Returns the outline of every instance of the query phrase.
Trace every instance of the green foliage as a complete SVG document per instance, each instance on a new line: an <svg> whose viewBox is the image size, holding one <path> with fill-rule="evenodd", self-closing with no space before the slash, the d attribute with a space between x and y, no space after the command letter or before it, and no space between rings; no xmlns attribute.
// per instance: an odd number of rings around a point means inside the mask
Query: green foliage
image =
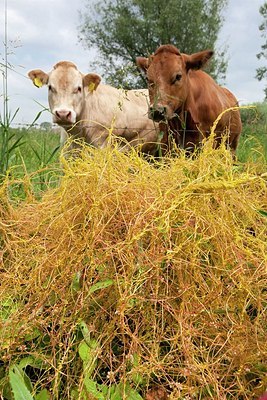
<svg viewBox="0 0 267 400"><path fill-rule="evenodd" d="M27 384L29 384L26 374L24 374L23 370L16 365L14 367L10 369L9 374L10 384L14 395L14 399L17 400L34 400L27 386Z"/></svg>
<svg viewBox="0 0 267 400"><path fill-rule="evenodd" d="M169 43L176 45L182 52L191 53L210 48L215 50L218 34L223 22L222 12L228 0L190 0L186 1L178 0L169 0L164 2L160 0L99 0L95 2L87 2L87 12L82 12L82 22L80 28L80 36L85 46L98 48L100 55L99 60L94 66L100 65L104 72L104 76L111 83L125 87L144 86L144 79L138 74L135 64L136 56L147 56L155 51L159 45ZM225 74L227 64L225 60L225 50L220 50L214 57L210 64L210 72L214 77L223 78Z"/></svg>
<svg viewBox="0 0 267 400"><path fill-rule="evenodd" d="M12 116L9 112L3 120L0 116L0 178L2 179L6 173L9 167L15 152L19 147L22 143L22 136L18 136L14 134L10 128L11 124L15 118L19 110L18 108Z"/></svg>
<svg viewBox="0 0 267 400"><path fill-rule="evenodd" d="M243 126L242 132L239 145L237 150L237 154L238 158L241 162L260 162L264 164L267 163L267 103L254 104L254 108L248 108L250 109L242 108L241 111L241 115Z"/></svg>
<svg viewBox="0 0 267 400"><path fill-rule="evenodd" d="M48 132L52 130L52 123L50 122L42 122L40 125L40 129L45 131Z"/></svg>
<svg viewBox="0 0 267 400"><path fill-rule="evenodd" d="M28 189L19 181L27 174L30 180L34 182L34 190L37 192L43 192L49 185L56 183L60 174L60 170L58 170L59 156L59 134L49 131L44 131L32 126L28 128L16 129L9 126L0 137L0 148L3 152L2 163L2 180L6 174L14 179L14 183L12 191L13 195L23 198Z"/></svg>
<svg viewBox="0 0 267 400"><path fill-rule="evenodd" d="M15 142L19 139L22 140L21 146L14 151L14 157L10 160L9 167L12 168L18 165L24 164L26 171L30 173L45 167L58 159L59 141L59 135L51 131L46 133L37 128L31 127L26 129L26 128L19 129L9 128L10 135Z"/></svg>
<svg viewBox="0 0 267 400"><path fill-rule="evenodd" d="M17 363L10 366L8 375L9 377L9 382L5 381L5 379L0 380L0 391L4 396L5 400L49 400L50 398L49 393L47 389L43 389L35 393L32 382L31 381L25 370L27 367L32 366L36 368L41 368L42 365L42 361L38 360L31 356L23 358Z"/></svg>
<svg viewBox="0 0 267 400"><path fill-rule="evenodd" d="M71 399L75 400L92 398L95 400L123 400L126 395L128 400L143 400L138 392L130 386L129 382L123 383L116 383L112 385L99 384L92 376L96 371L98 356L101 352L101 348L97 341L89 337L90 335L86 323L82 321L77 326L77 333L80 329L84 337L72 350L78 352L80 359L82 360L83 370L80 386L71 388ZM23 358L9 368L9 381L7 382L4 377L0 382L0 390L6 400L49 400L50 396L49 391L45 388L37 391L26 372L26 368L30 366L41 370L44 366L42 360L35 359L32 355ZM134 356L135 360L132 366L138 366L137 356Z"/></svg>
<svg viewBox="0 0 267 400"><path fill-rule="evenodd" d="M3 104L3 115L0 114L0 183L7 172L12 158L15 150L21 145L21 137L16 137L14 141L14 135L10 131L10 127L16 116L19 110L18 108L13 115L9 110L8 83L8 70L13 68L9 61L8 56L11 54L8 41L7 26L7 2L5 2L4 9L4 43L4 54L2 58L3 62L4 63L0 63L0 70L2 75L3 81L3 86L1 96Z"/></svg>
<svg viewBox="0 0 267 400"><path fill-rule="evenodd" d="M126 395L128 400L142 400L142 398L137 391L132 388L128 382L110 385L100 384L92 378L92 374L96 371L98 355L101 353L101 348L95 339L88 339L88 327L84 336L84 340L80 342L78 349L79 355L83 363L83 380L82 384L83 388L81 391L77 388L72 389L72 395L73 399L86 399L90 396L97 400L123 400ZM87 324L82 321L83 328Z"/></svg>
<svg viewBox="0 0 267 400"><path fill-rule="evenodd" d="M260 60L262 58L267 60L267 1L265 1L263 5L260 7L259 11L263 18L263 21L259 27L259 29L261 33L261 35L264 40L265 41L261 47L261 52L257 54L257 56ZM261 67L256 70L257 74L256 75L257 79L260 81L263 79L267 78L267 69L266 65ZM265 98L267 101L267 85L264 90L265 94Z"/></svg>

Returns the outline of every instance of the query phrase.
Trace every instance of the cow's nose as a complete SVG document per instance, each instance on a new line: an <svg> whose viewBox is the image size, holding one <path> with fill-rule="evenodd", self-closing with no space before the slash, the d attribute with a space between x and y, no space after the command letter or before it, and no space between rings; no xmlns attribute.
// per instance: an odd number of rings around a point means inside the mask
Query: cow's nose
<svg viewBox="0 0 267 400"><path fill-rule="evenodd" d="M165 120L166 116L166 108L162 106L155 108L154 107L150 107L149 112L149 118L153 120L158 122L164 120Z"/></svg>
<svg viewBox="0 0 267 400"><path fill-rule="evenodd" d="M57 119L58 119L64 122L71 122L71 118L72 116L71 111L67 110L58 110L55 112Z"/></svg>

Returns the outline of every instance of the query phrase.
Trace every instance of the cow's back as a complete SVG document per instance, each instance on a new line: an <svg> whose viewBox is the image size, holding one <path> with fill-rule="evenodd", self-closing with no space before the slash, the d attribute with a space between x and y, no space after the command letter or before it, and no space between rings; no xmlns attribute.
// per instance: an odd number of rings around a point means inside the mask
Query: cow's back
<svg viewBox="0 0 267 400"><path fill-rule="evenodd" d="M203 71L199 70L197 71L191 71L189 76L191 93L187 105L190 110L192 110L192 116L197 125L204 135L209 132L215 121L217 120L217 126L216 131L218 137L222 136L224 131L228 130L229 134L229 140L235 150L235 148L242 129L242 126L240 114L238 107L238 101L231 91L226 88L220 86L207 74Z"/></svg>
<svg viewBox="0 0 267 400"><path fill-rule="evenodd" d="M108 85L100 84L96 91L87 94L86 102L81 120L84 127L85 137L86 141L98 147L105 147L107 144L107 140L111 133L115 137L119 138L133 146L137 146L142 145L142 152L151 153L155 151L158 134L157 124L150 120L147 115L148 95L148 91L144 89L142 90L129 90L117 89Z"/></svg>

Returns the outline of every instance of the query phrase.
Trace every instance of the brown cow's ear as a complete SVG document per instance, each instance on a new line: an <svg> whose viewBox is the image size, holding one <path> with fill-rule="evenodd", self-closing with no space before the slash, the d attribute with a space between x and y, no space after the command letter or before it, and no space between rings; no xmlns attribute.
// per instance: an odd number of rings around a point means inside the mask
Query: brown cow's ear
<svg viewBox="0 0 267 400"><path fill-rule="evenodd" d="M38 70L32 70L28 72L28 75L29 77L32 81L35 86L39 88L48 83L49 75L42 71L37 69Z"/></svg>
<svg viewBox="0 0 267 400"><path fill-rule="evenodd" d="M101 81L101 77L99 75L95 74L88 74L83 76L83 86L88 89L89 92L92 92L97 89L98 86Z"/></svg>
<svg viewBox="0 0 267 400"><path fill-rule="evenodd" d="M137 57L136 59L136 63L138 67L146 73L148 68L149 60L148 58L142 57Z"/></svg>
<svg viewBox="0 0 267 400"><path fill-rule="evenodd" d="M189 55L183 54L184 60L185 58L186 68L187 70L192 69L196 69L194 70L200 69L205 65L212 56L214 53L214 52L210 50L200 52Z"/></svg>

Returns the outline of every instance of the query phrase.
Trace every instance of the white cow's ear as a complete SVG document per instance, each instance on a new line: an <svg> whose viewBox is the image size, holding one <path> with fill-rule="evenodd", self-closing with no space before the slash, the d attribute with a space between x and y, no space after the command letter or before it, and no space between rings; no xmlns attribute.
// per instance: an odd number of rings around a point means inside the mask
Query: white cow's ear
<svg viewBox="0 0 267 400"><path fill-rule="evenodd" d="M99 75L95 74L88 74L83 76L83 86L88 89L89 92L92 92L97 89L98 86L101 81L101 77Z"/></svg>
<svg viewBox="0 0 267 400"><path fill-rule="evenodd" d="M36 69L38 70L33 70L29 72L28 73L29 78L31 79L35 86L39 88L48 83L49 75L44 72L41 70Z"/></svg>
<svg viewBox="0 0 267 400"><path fill-rule="evenodd" d="M139 68L145 72L146 74L148 67L149 63L149 59L144 57L137 57L136 59L136 63L138 67Z"/></svg>
<svg viewBox="0 0 267 400"><path fill-rule="evenodd" d="M206 62L207 63L214 53L212 50L206 50L190 55L182 54L183 59L184 58L186 66L187 71L190 69L196 69L194 70L200 69L205 66Z"/></svg>

